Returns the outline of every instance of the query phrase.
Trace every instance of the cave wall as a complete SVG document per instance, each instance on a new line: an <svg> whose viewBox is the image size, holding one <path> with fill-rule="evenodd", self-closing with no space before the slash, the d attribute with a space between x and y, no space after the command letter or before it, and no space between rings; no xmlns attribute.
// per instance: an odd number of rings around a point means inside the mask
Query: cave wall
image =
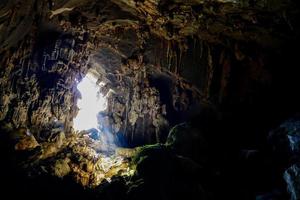
<svg viewBox="0 0 300 200"><path fill-rule="evenodd" d="M257 123L267 116L278 120L296 111L297 99L289 99L297 86L296 77L297 71L292 68L292 63L297 60L298 29L295 25L298 16L297 3L293 1L160 1L125 1L121 0L105 1L74 0L36 1L28 0L22 1L1 2L0 26L1 84L1 122L11 129L28 126L37 136L44 129L54 126L63 126L67 132L71 132L72 118L77 114L76 100L79 96L75 83L80 80L89 69L97 70L100 80L106 83L102 93L109 93L109 110L99 116L103 122L103 128L112 132L116 135L121 145L134 145L164 141L169 127L198 115L208 108L212 110L216 108L224 115L229 115L229 120L246 125L253 119ZM276 116L271 113L274 109L279 109ZM257 119L256 113L261 111L263 112ZM290 103L288 109L282 106Z"/></svg>

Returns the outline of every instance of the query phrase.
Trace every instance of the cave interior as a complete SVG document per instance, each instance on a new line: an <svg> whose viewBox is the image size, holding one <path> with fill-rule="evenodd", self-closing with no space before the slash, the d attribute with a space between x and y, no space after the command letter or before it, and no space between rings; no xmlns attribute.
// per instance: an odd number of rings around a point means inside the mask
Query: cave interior
<svg viewBox="0 0 300 200"><path fill-rule="evenodd" d="M300 15L299 1L295 0L0 0L0 163L1 176L0 199L61 199L154 200L198 199L209 200L229 199L246 200L300 200L300 61L300 29L297 25Z"/></svg>

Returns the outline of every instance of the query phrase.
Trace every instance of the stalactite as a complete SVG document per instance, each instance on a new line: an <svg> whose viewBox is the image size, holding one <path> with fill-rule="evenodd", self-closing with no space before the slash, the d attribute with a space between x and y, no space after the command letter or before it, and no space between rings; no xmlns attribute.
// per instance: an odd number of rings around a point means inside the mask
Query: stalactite
<svg viewBox="0 0 300 200"><path fill-rule="evenodd" d="M174 62L173 67L173 71L171 71L175 74L177 74L178 62L178 52L177 47L178 46L174 45L174 49L173 53L174 59L173 58Z"/></svg>
<svg viewBox="0 0 300 200"><path fill-rule="evenodd" d="M223 50L221 54L219 64L222 68L220 84L219 97L218 101L220 102L218 103L222 103L223 100L226 95L227 83L230 76L230 61L227 55L225 50Z"/></svg>
<svg viewBox="0 0 300 200"><path fill-rule="evenodd" d="M167 64L166 62L167 66L167 69L170 70L171 64L171 60L170 62L171 55L170 54L172 53L170 49L170 41L167 41L167 52L166 56Z"/></svg>
<svg viewBox="0 0 300 200"><path fill-rule="evenodd" d="M130 110L129 108L131 107L129 107L130 101L131 92L130 90L127 94L125 108L125 116L124 127L125 125L124 131L124 135L127 136L128 120L128 114Z"/></svg>
<svg viewBox="0 0 300 200"><path fill-rule="evenodd" d="M211 48L208 46L207 52L208 50L207 62L208 66L207 64L207 82L205 90L205 98L208 99L210 98L210 90L213 77L214 71L213 61L212 59Z"/></svg>
<svg viewBox="0 0 300 200"><path fill-rule="evenodd" d="M204 41L200 40L200 61L202 59L204 50L203 47L203 42Z"/></svg>

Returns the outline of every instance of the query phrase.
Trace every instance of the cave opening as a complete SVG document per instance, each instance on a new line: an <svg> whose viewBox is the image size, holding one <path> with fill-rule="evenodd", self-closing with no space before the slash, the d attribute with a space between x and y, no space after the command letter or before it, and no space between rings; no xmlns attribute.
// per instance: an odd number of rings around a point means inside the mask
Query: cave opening
<svg viewBox="0 0 300 200"><path fill-rule="evenodd" d="M116 147L116 143L114 135L111 132L108 124L104 125L101 115L107 108L108 104L108 98L109 92L105 96L101 91L102 87L106 84L100 80L98 75L95 71L89 70L79 83L76 80L77 88L80 94L77 100L78 113L73 120L73 127L78 134L85 134L96 142L100 142L103 147L101 149L101 153L105 152L108 154L112 154Z"/></svg>
<svg viewBox="0 0 300 200"><path fill-rule="evenodd" d="M101 86L103 82L98 83L97 80L96 76L91 73L87 73L85 77L78 83L77 88L80 92L81 96L77 102L77 105L79 109L77 116L75 117L73 121L75 130L80 131L95 129L99 131L99 125L98 116L100 112L105 110L107 106L107 98L100 92Z"/></svg>

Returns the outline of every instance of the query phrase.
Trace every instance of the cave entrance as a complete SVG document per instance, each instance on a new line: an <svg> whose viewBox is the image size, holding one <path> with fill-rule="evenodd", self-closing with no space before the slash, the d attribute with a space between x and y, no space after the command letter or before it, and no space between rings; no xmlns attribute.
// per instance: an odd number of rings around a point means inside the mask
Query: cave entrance
<svg viewBox="0 0 300 200"><path fill-rule="evenodd" d="M101 143L101 151L109 152L114 150L116 146L114 137L112 133L108 129L103 126L103 122L100 114L107 109L108 101L107 95L101 94L101 89L105 84L99 80L99 76L92 72L88 72L84 78L78 83L77 88L81 95L77 102L77 106L79 109L77 116L73 120L73 126L76 132L89 135L92 139Z"/></svg>
<svg viewBox="0 0 300 200"><path fill-rule="evenodd" d="M107 112L107 108L109 103L109 92L105 94L102 92L104 87L106 86L105 83L100 81L100 76L95 70L90 70L81 81L77 83L77 88L80 93L76 103L79 110L77 115L73 120L73 127L75 130L75 135L76 141L73 147L75 154L79 155L81 160L81 165L79 171L78 179L83 184L81 185L93 187L97 186L104 180L110 182L112 177L117 176L127 176L132 175L134 171L129 164L129 161L126 152L134 152L133 150L121 149L116 146L114 135L109 129L101 116L103 113ZM84 177L79 173L83 171Z"/></svg>
<svg viewBox="0 0 300 200"><path fill-rule="evenodd" d="M102 85L103 87L103 82L99 82L97 76L90 72L78 83L77 88L82 96L77 100L77 104L79 111L77 115L73 121L73 126L76 131L84 131L95 130L99 131L99 124L102 122L99 122L98 117L99 113L105 110L107 106L107 97L103 95L100 91Z"/></svg>

